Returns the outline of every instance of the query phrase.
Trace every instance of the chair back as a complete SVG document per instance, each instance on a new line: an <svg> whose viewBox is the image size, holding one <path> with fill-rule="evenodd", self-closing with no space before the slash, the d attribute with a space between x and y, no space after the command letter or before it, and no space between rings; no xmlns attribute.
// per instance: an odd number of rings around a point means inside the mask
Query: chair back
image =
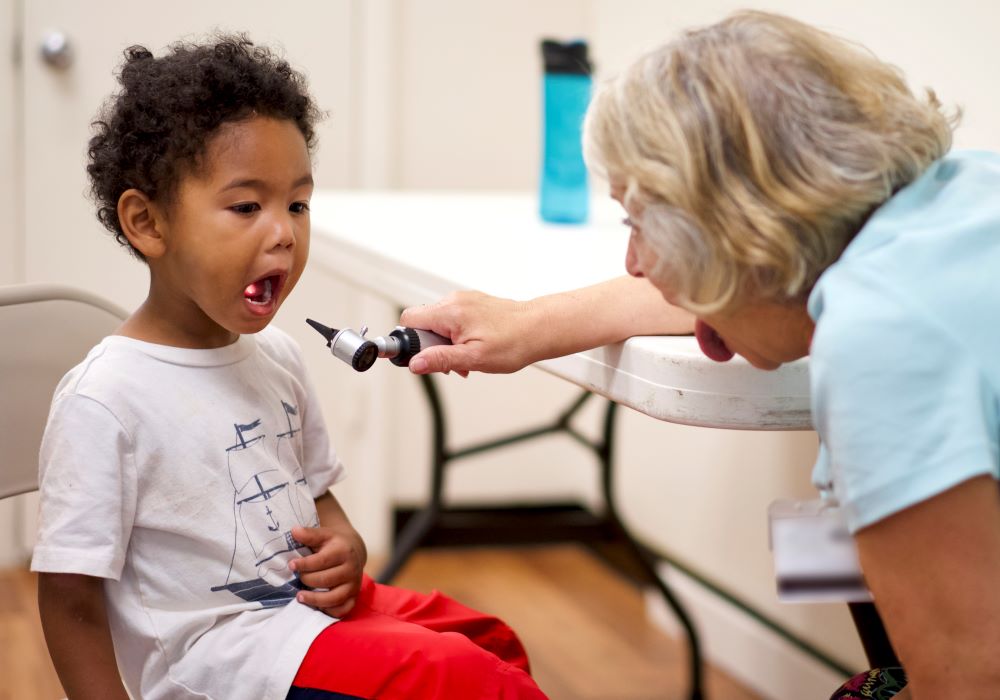
<svg viewBox="0 0 1000 700"><path fill-rule="evenodd" d="M123 309L91 293L70 287L40 284L0 285L0 498L35 490L37 486L39 449L54 390L63 375L82 360L93 346L116 329L127 315Z"/></svg>

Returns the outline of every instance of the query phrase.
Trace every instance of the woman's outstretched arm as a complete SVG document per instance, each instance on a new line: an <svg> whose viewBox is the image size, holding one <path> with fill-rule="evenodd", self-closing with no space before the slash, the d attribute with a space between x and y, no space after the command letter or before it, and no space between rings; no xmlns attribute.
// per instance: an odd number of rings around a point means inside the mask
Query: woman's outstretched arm
<svg viewBox="0 0 1000 700"><path fill-rule="evenodd" d="M453 345L428 348L410 360L410 370L416 373L477 371L492 373L511 373L540 360L566 355L623 340L635 335L678 335L692 333L694 320L689 313L667 303L657 289L646 279L623 276L593 286L523 301L514 301L471 291L455 292L435 304L406 309L401 316L401 324L431 331L452 339Z"/></svg>

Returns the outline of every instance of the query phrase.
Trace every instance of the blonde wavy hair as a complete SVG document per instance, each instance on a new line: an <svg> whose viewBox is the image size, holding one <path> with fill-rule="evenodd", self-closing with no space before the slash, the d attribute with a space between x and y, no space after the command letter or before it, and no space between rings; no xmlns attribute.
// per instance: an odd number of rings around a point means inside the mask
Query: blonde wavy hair
<svg viewBox="0 0 1000 700"><path fill-rule="evenodd" d="M625 208L632 214L641 211L640 230L659 255L659 264L649 275L670 288L680 304L699 314L731 312L748 298L781 302L803 300L821 273L836 260L872 211L948 151L958 114L946 116L932 90L923 101L910 93L900 72L859 46L788 17L746 10L706 28L685 32L680 38L648 54L598 91L585 120L585 152L589 165L623 188Z"/></svg>

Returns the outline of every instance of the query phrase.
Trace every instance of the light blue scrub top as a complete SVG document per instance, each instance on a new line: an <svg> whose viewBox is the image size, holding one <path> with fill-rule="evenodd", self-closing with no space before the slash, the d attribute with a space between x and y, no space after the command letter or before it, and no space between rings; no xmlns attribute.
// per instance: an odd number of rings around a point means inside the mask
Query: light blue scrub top
<svg viewBox="0 0 1000 700"><path fill-rule="evenodd" d="M840 501L852 532L982 474L1000 475L1000 155L983 152L955 152L938 161L874 213L837 262L822 274L809 298L808 310L816 325L810 356L812 412L822 443L812 478L817 488Z"/></svg>

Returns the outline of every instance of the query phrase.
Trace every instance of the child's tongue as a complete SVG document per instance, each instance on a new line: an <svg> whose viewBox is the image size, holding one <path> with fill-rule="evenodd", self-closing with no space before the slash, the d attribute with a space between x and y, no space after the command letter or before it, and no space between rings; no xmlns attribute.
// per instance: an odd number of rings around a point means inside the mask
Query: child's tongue
<svg viewBox="0 0 1000 700"><path fill-rule="evenodd" d="M266 278L254 282L247 286L244 292L245 298L255 301L259 301L270 292L270 280Z"/></svg>
<svg viewBox="0 0 1000 700"><path fill-rule="evenodd" d="M709 358L717 362L728 362L735 354L728 348L723 340L713 328L699 319L697 319L695 325L695 336L703 353Z"/></svg>

